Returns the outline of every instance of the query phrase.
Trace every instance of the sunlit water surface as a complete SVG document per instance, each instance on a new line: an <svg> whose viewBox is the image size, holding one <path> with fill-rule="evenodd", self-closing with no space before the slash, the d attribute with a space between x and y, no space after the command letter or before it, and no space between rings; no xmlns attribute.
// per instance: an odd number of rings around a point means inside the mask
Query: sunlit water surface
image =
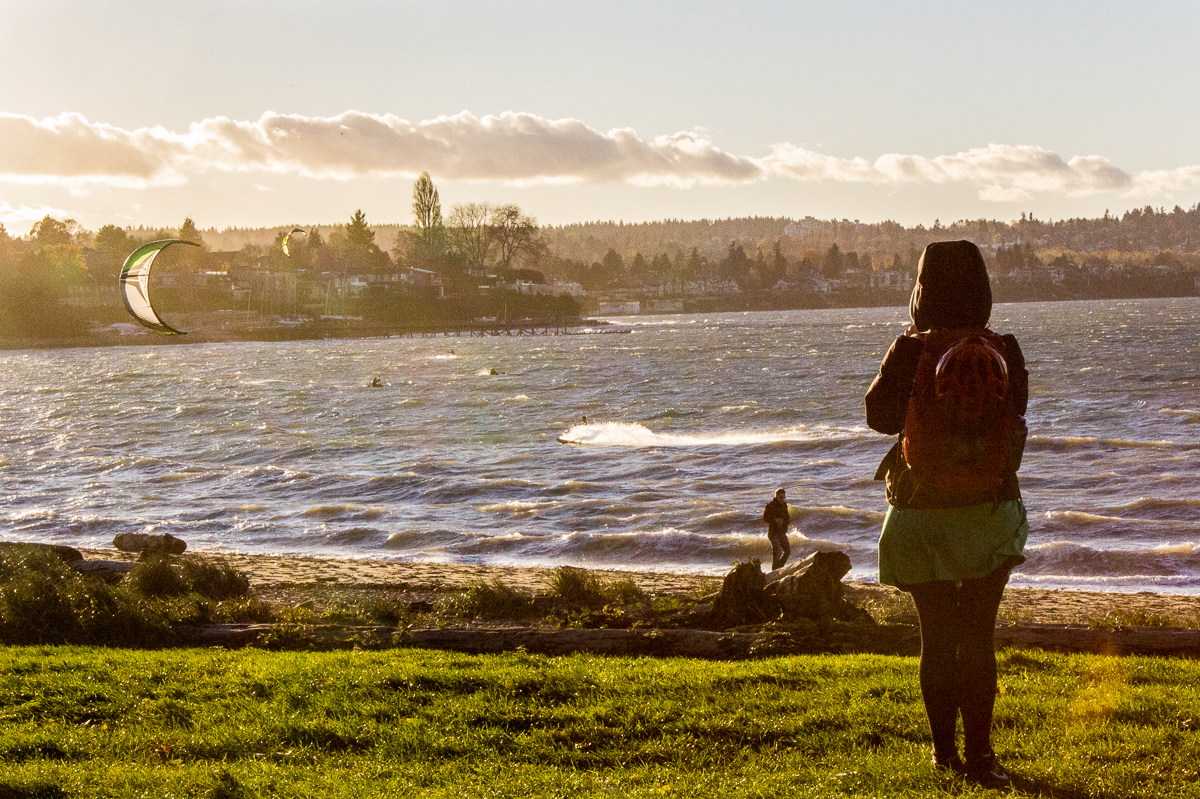
<svg viewBox="0 0 1200 799"><path fill-rule="evenodd" d="M171 532L196 551L278 553L451 562L724 573L735 560L770 557L761 509L777 486L787 486L794 513L793 558L825 546L849 553L853 579L876 579L876 540L886 506L873 470L892 442L864 426L861 400L883 354L908 321L905 308L623 318L615 322L630 333L533 337L376 339L0 352L0 538L107 547L118 531ZM1027 562L1014 576L1013 585L1200 592L1200 342L1196 329L1200 298L1002 305L993 310L992 328L1019 336L1031 371L1030 439L1020 476L1032 526ZM377 373L385 387L366 387Z"/></svg>

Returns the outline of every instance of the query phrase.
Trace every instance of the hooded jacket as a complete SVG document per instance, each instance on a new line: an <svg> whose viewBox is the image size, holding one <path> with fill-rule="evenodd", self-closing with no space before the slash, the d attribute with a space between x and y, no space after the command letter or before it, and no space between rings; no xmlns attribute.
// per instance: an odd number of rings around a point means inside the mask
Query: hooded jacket
<svg viewBox="0 0 1200 799"><path fill-rule="evenodd" d="M970 241L931 242L926 248L919 261L917 279L910 300L910 314L914 326L894 341L865 397L865 409L868 426L882 434L902 435L907 407L924 341L917 334L936 328L985 328L990 317L992 298L985 262L977 246ZM916 488L897 441L876 472L875 479L886 480L888 503L898 507L946 507L942 504L910 503ZM1026 410L1028 395L1028 377L1023 355L1015 336L1003 335L1014 413L1023 416ZM1015 472L1007 476L996 500L1021 499Z"/></svg>

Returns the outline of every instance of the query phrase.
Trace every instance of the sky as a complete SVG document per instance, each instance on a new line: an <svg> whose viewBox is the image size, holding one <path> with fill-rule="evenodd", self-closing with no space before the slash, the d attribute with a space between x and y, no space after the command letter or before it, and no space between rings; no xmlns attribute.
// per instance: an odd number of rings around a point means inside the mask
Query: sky
<svg viewBox="0 0 1200 799"><path fill-rule="evenodd" d="M17 236L47 214L94 231L103 225L176 227L188 216L202 229L341 223L361 208L371 224L411 223L412 180L427 170L438 188L444 214L459 202L515 203L543 224L768 216L931 224L936 220L1094 217L1142 206L1192 208L1200 195L1200 2L888 2L565 0L306 1L246 0L0 0L0 223Z"/></svg>

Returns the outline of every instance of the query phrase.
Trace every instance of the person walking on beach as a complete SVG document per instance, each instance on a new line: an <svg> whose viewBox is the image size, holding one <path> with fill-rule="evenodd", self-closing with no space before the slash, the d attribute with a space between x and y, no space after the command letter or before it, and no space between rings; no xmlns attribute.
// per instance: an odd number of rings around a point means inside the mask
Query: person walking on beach
<svg viewBox="0 0 1200 799"><path fill-rule="evenodd" d="M931 243L922 254L910 303L912 326L891 345L865 398L866 423L877 432L900 436L874 475L886 481L888 508L879 540L879 581L911 593L918 611L921 639L919 682L933 740L933 764L987 788L1006 788L1011 774L998 763L990 739L997 682L994 636L996 615L1011 569L1025 560L1022 554L1029 530L1016 475L1024 445L1028 381L1023 355L1014 335L999 336L986 328L992 306L987 270L979 249L968 240ZM963 756L958 753L956 735L959 715L963 726Z"/></svg>
<svg viewBox="0 0 1200 799"><path fill-rule="evenodd" d="M772 546L772 571L781 568L786 562L790 554L790 546L787 536L787 530L790 524L790 517L786 500L785 489L779 488L775 493L774 498L767 503L762 518L763 522L768 524L768 539Z"/></svg>

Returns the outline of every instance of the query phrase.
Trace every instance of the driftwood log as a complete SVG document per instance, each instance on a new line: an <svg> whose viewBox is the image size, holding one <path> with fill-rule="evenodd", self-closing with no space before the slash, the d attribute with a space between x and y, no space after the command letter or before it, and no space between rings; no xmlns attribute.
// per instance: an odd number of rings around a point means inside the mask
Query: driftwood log
<svg viewBox="0 0 1200 799"><path fill-rule="evenodd" d="M398 628L336 625L290 626L281 637L283 627L266 624L211 625L180 630L181 644L233 648L252 646L328 649L409 647L486 654L520 651L551 655L579 653L622 656L667 656L725 660L800 654L863 653L915 656L920 650L918 627L908 624L865 624L835 621L827 623L772 624L726 631L687 630L495 628L451 629L435 628L402 630ZM1200 630L1176 628L1123 628L1111 630L1065 625L1016 624L996 628L997 648L1029 649L1100 654L1200 658Z"/></svg>
<svg viewBox="0 0 1200 799"><path fill-rule="evenodd" d="M118 583L136 566L134 562L93 559L84 559L70 564L71 567L82 574L96 577L110 584Z"/></svg>
<svg viewBox="0 0 1200 799"><path fill-rule="evenodd" d="M31 553L45 553L56 557L69 564L83 560L84 556L80 551L69 546L38 543L0 542L0 555Z"/></svg>
<svg viewBox="0 0 1200 799"><path fill-rule="evenodd" d="M1067 625L1024 623L997 627L995 635L997 648L1008 647L1018 649L1042 649L1050 651L1118 655L1162 656L1200 658L1200 629L1184 628L1146 627L1096 628L1079 625Z"/></svg>
<svg viewBox="0 0 1200 799"><path fill-rule="evenodd" d="M764 629L720 631L681 629L556 629L535 628L409 629L335 625L275 626L264 624L227 624L191 628L179 631L182 644L234 648L247 646L326 649L406 647L486 654L520 651L549 655L581 653L614 656L688 657L713 660L731 660L790 654L832 652L916 652L916 633L906 625L887 625L874 628L872 641L865 640L856 625L841 624L831 628L818 629L815 625L804 629L769 626Z"/></svg>
<svg viewBox="0 0 1200 799"><path fill-rule="evenodd" d="M113 546L120 551L145 555L179 555L186 551L187 546L186 542L168 533L159 534L133 533L118 533L113 540Z"/></svg>

